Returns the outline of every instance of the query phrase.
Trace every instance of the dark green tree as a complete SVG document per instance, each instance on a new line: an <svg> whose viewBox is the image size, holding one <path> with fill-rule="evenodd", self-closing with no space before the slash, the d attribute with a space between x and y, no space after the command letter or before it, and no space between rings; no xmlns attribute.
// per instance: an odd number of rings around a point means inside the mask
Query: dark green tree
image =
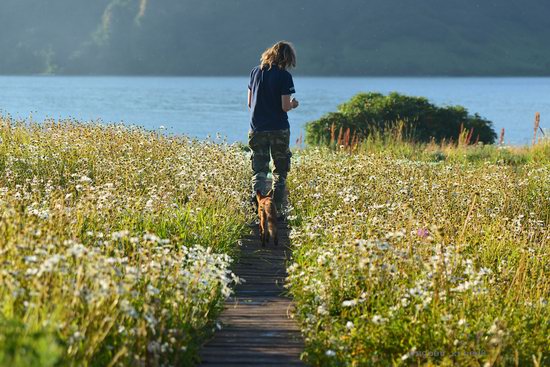
<svg viewBox="0 0 550 367"><path fill-rule="evenodd" d="M68 74L187 75L246 75L258 60L260 53L273 42L282 39L292 40L298 48L298 74L319 75L550 75L550 49L547 45L550 38L550 2L542 0L461 1L411 0L280 0L276 2L264 0L47 0L1 0L0 5L0 74L34 74L45 73Z"/></svg>

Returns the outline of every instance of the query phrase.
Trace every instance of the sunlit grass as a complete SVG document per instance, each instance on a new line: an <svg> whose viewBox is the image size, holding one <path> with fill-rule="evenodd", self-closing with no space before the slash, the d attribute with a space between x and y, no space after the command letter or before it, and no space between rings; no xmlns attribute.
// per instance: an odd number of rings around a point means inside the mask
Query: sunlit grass
<svg viewBox="0 0 550 367"><path fill-rule="evenodd" d="M549 295L550 143L546 140L531 148L408 143L392 138L367 140L355 148L309 149L294 153L293 169L289 175L293 255L289 270L289 287L296 300L307 345L306 358L315 365L473 365L549 365L550 323ZM3 117L0 124L0 365L21 366L187 365L193 363L199 344L213 328L213 322L236 279L228 269L251 214L247 197L251 163L241 148L221 143L199 142L128 127L81 124L70 121L40 125L17 123Z"/></svg>
<svg viewBox="0 0 550 367"><path fill-rule="evenodd" d="M237 240L243 235L248 213L246 197L249 179L249 161L242 151L226 144L192 141L184 137L169 137L135 128L66 122L48 122L42 125L18 123L2 117L0 126L0 365L21 366L85 365L96 366L119 365L186 365L192 362L200 342L212 330L214 320L235 279L228 269L232 256L237 254Z"/></svg>
<svg viewBox="0 0 550 367"><path fill-rule="evenodd" d="M293 260L289 268L289 289L297 302L298 314L307 343L306 358L314 365L350 366L433 365L496 366L541 366L550 364L550 308L548 304L550 291L549 231L550 213L550 159L547 140L532 148L421 146L395 143L376 145L365 143L350 154L347 148L340 151L312 148L296 153L293 171L289 178L290 189Z"/></svg>

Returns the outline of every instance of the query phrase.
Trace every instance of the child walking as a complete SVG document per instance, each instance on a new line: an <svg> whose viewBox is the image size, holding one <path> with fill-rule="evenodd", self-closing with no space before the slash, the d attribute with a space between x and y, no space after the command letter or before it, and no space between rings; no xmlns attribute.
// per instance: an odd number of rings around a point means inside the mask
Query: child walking
<svg viewBox="0 0 550 367"><path fill-rule="evenodd" d="M272 183L273 199L280 217L283 209L283 201L285 193L287 174L290 169L290 163L291 153L289 148L290 134L290 127L287 112L298 107L298 101L290 96L295 92L292 75L287 70L296 66L296 53L291 43L284 41L280 41L265 51L261 57L261 63L251 71L250 80L248 87L248 106L250 110L250 117L249 146L252 152L252 167L253 171L252 184L254 199L257 191L266 194L266 180L269 169L270 160L273 159Z"/></svg>

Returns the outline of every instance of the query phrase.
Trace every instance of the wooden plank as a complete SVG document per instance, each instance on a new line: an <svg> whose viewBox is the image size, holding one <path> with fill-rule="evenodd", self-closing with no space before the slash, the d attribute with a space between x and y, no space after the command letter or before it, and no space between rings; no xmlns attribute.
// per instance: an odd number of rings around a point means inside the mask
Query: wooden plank
<svg viewBox="0 0 550 367"><path fill-rule="evenodd" d="M247 315L250 317L256 317L265 315L266 313L256 309L250 308L244 311L241 307L237 307L239 308L226 309L224 313L224 318L225 316L232 317L230 316ZM289 308L281 306L280 308L272 309L270 307L268 315L272 317L285 318L289 317Z"/></svg>
<svg viewBox="0 0 550 367"><path fill-rule="evenodd" d="M209 362L203 363L202 366L209 366L216 367L221 366L226 367L230 367L257 366L257 363L254 361L251 362L247 361L243 361L235 363L229 363L226 361L211 361ZM302 362L298 363L287 362L285 365L287 367L298 367L303 366ZM273 363L265 362L261 365L266 366L274 366L281 365L277 362Z"/></svg>
<svg viewBox="0 0 550 367"><path fill-rule="evenodd" d="M250 320L256 320L259 322L265 321L276 320L282 322L287 322L294 323L294 320L290 319L286 310L287 309L282 308L275 312L270 312L262 313L258 311L254 312L242 312L239 308L238 311L234 310L231 312L227 312L223 314L220 318L222 320L233 320L237 319Z"/></svg>
<svg viewBox="0 0 550 367"><path fill-rule="evenodd" d="M243 366L247 367L252 366L267 366L265 367L274 366L281 366L280 362L267 361L263 361L259 363L255 361L245 360L230 361L224 360L212 360L204 363L202 366L224 366L222 367L231 366L235 366L239 367ZM298 362L299 363L288 361L284 363L284 367L293 367L304 366L302 363Z"/></svg>
<svg viewBox="0 0 550 367"><path fill-rule="evenodd" d="M271 312L267 315L261 312L256 311L252 311L254 312L243 313L239 311L233 312L227 312L219 319L225 322L225 320L230 320L236 318L258 319L266 316L264 320L268 320L273 319L279 320L283 318L285 319L289 318L289 314L288 314L287 310L280 310L277 312ZM293 322L295 321L290 319L288 320Z"/></svg>
<svg viewBox="0 0 550 367"><path fill-rule="evenodd" d="M230 337L256 337L258 336L263 338L272 337L285 337L290 339L297 338L301 339L300 334L297 334L294 328L289 329L287 328L269 328L257 329L253 330L247 327L246 330L235 326L231 326L223 329L222 331L218 331L215 337L210 341L212 342L217 340L219 334L221 338L232 336Z"/></svg>
<svg viewBox="0 0 550 367"><path fill-rule="evenodd" d="M297 348L289 349L288 346L277 351L273 351L272 347L270 348L258 348L254 350L236 349L215 349L215 353L208 350L205 351L202 357L202 361L209 362L209 361L222 360L229 362L246 361L246 360L259 362L260 361L271 362L271 363L279 361L286 365L285 361L292 362L300 362L299 357L302 351L302 348Z"/></svg>
<svg viewBox="0 0 550 367"><path fill-rule="evenodd" d="M245 287L249 284L256 282L259 282L265 284L276 286L280 288L284 288L285 282L285 277L280 275L264 275L256 273L252 274L240 276L244 281L236 286L235 289L237 292L240 287Z"/></svg>
<svg viewBox="0 0 550 367"><path fill-rule="evenodd" d="M256 320L261 318L261 315L257 315L257 316L250 318L240 316L230 317L225 317L221 319L222 324L222 328L224 327L228 328L236 326L247 326L251 324L258 325L258 330L273 329L280 329L282 328L287 329L298 330L296 323L292 320L278 321L280 320L274 317L265 319L265 323ZM267 322L270 325L266 325Z"/></svg>
<svg viewBox="0 0 550 367"><path fill-rule="evenodd" d="M256 362L252 362L248 363L247 361L243 362L233 363L227 363L227 361L215 361L211 362L208 362L201 365L204 366L209 366L216 367L220 366L227 367L236 367L257 366ZM290 367L296 367L303 366L303 364L301 363L294 363L290 362L285 364L285 366ZM278 363L264 363L261 365L266 366L275 366L280 364Z"/></svg>
<svg viewBox="0 0 550 367"><path fill-rule="evenodd" d="M294 309L294 305L286 295L287 291L284 287L286 275L286 264L291 253L288 247L287 229L285 225L280 225L280 246L261 247L256 225L253 229L253 234L244 239L239 260L233 267L233 272L247 281L235 287L235 294L228 299L219 320L223 328L201 349L202 366L303 366L300 357L304 344L297 322L288 316Z"/></svg>
<svg viewBox="0 0 550 367"><path fill-rule="evenodd" d="M293 354L289 354L288 356L272 354L270 355L263 355L259 353L257 356L244 356L228 354L223 355L207 356L202 359L205 364L212 363L237 363L243 365L263 366L268 365L272 365L287 366L291 364L295 364L303 366L303 364L299 364L299 355Z"/></svg>
<svg viewBox="0 0 550 367"><path fill-rule="evenodd" d="M262 313L258 311L244 312L237 311L227 312L219 318L225 322L225 320L233 320L237 318L242 319L253 320L257 320L260 322L263 320L277 320L294 323L294 320L290 319L287 310L282 308L274 312Z"/></svg>
<svg viewBox="0 0 550 367"><path fill-rule="evenodd" d="M297 340L301 341L301 337L297 335L295 330L282 330L284 329L276 330L268 330L270 329L242 332L244 331L235 331L233 328L228 330L223 330L218 332L219 338L218 336L209 342L208 346L210 346L210 343L216 343L220 340L232 340L238 338L242 340L253 339L268 339L273 340L282 339L293 340Z"/></svg>
<svg viewBox="0 0 550 367"><path fill-rule="evenodd" d="M261 345L282 344L288 344L303 346L303 341L298 338L289 338L286 336L277 336L275 337L271 336L267 337L263 336L256 336L260 334L241 336L243 335L238 335L228 336L226 333L223 337L223 341L221 338L217 338L209 343L208 346L210 348L221 345L225 346L234 344L235 343L239 343L243 345L257 346Z"/></svg>
<svg viewBox="0 0 550 367"><path fill-rule="evenodd" d="M250 350L240 349L236 350L232 349L218 349L213 353L209 350L204 352L202 359L204 361L224 360L228 362L245 361L247 360L259 362L261 360L271 362L275 362L279 360L282 364L286 361L290 361L294 362L298 361L303 349L301 348L294 348L290 349L286 345L285 348L281 348L277 353L271 349L274 347L258 348L254 350Z"/></svg>

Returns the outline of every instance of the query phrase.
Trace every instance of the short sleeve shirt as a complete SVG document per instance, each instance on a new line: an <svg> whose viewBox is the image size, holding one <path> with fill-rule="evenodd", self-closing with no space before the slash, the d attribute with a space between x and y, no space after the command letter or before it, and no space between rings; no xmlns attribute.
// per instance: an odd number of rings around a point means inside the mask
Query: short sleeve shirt
<svg viewBox="0 0 550 367"><path fill-rule="evenodd" d="M250 114L251 118L250 123L251 130L255 132L262 131L285 130L290 128L287 114L282 108L282 103L281 96L295 94L295 90L292 76L288 71L281 69L274 65L269 69L257 66L251 71L250 80L248 87L251 91L252 95Z"/></svg>

